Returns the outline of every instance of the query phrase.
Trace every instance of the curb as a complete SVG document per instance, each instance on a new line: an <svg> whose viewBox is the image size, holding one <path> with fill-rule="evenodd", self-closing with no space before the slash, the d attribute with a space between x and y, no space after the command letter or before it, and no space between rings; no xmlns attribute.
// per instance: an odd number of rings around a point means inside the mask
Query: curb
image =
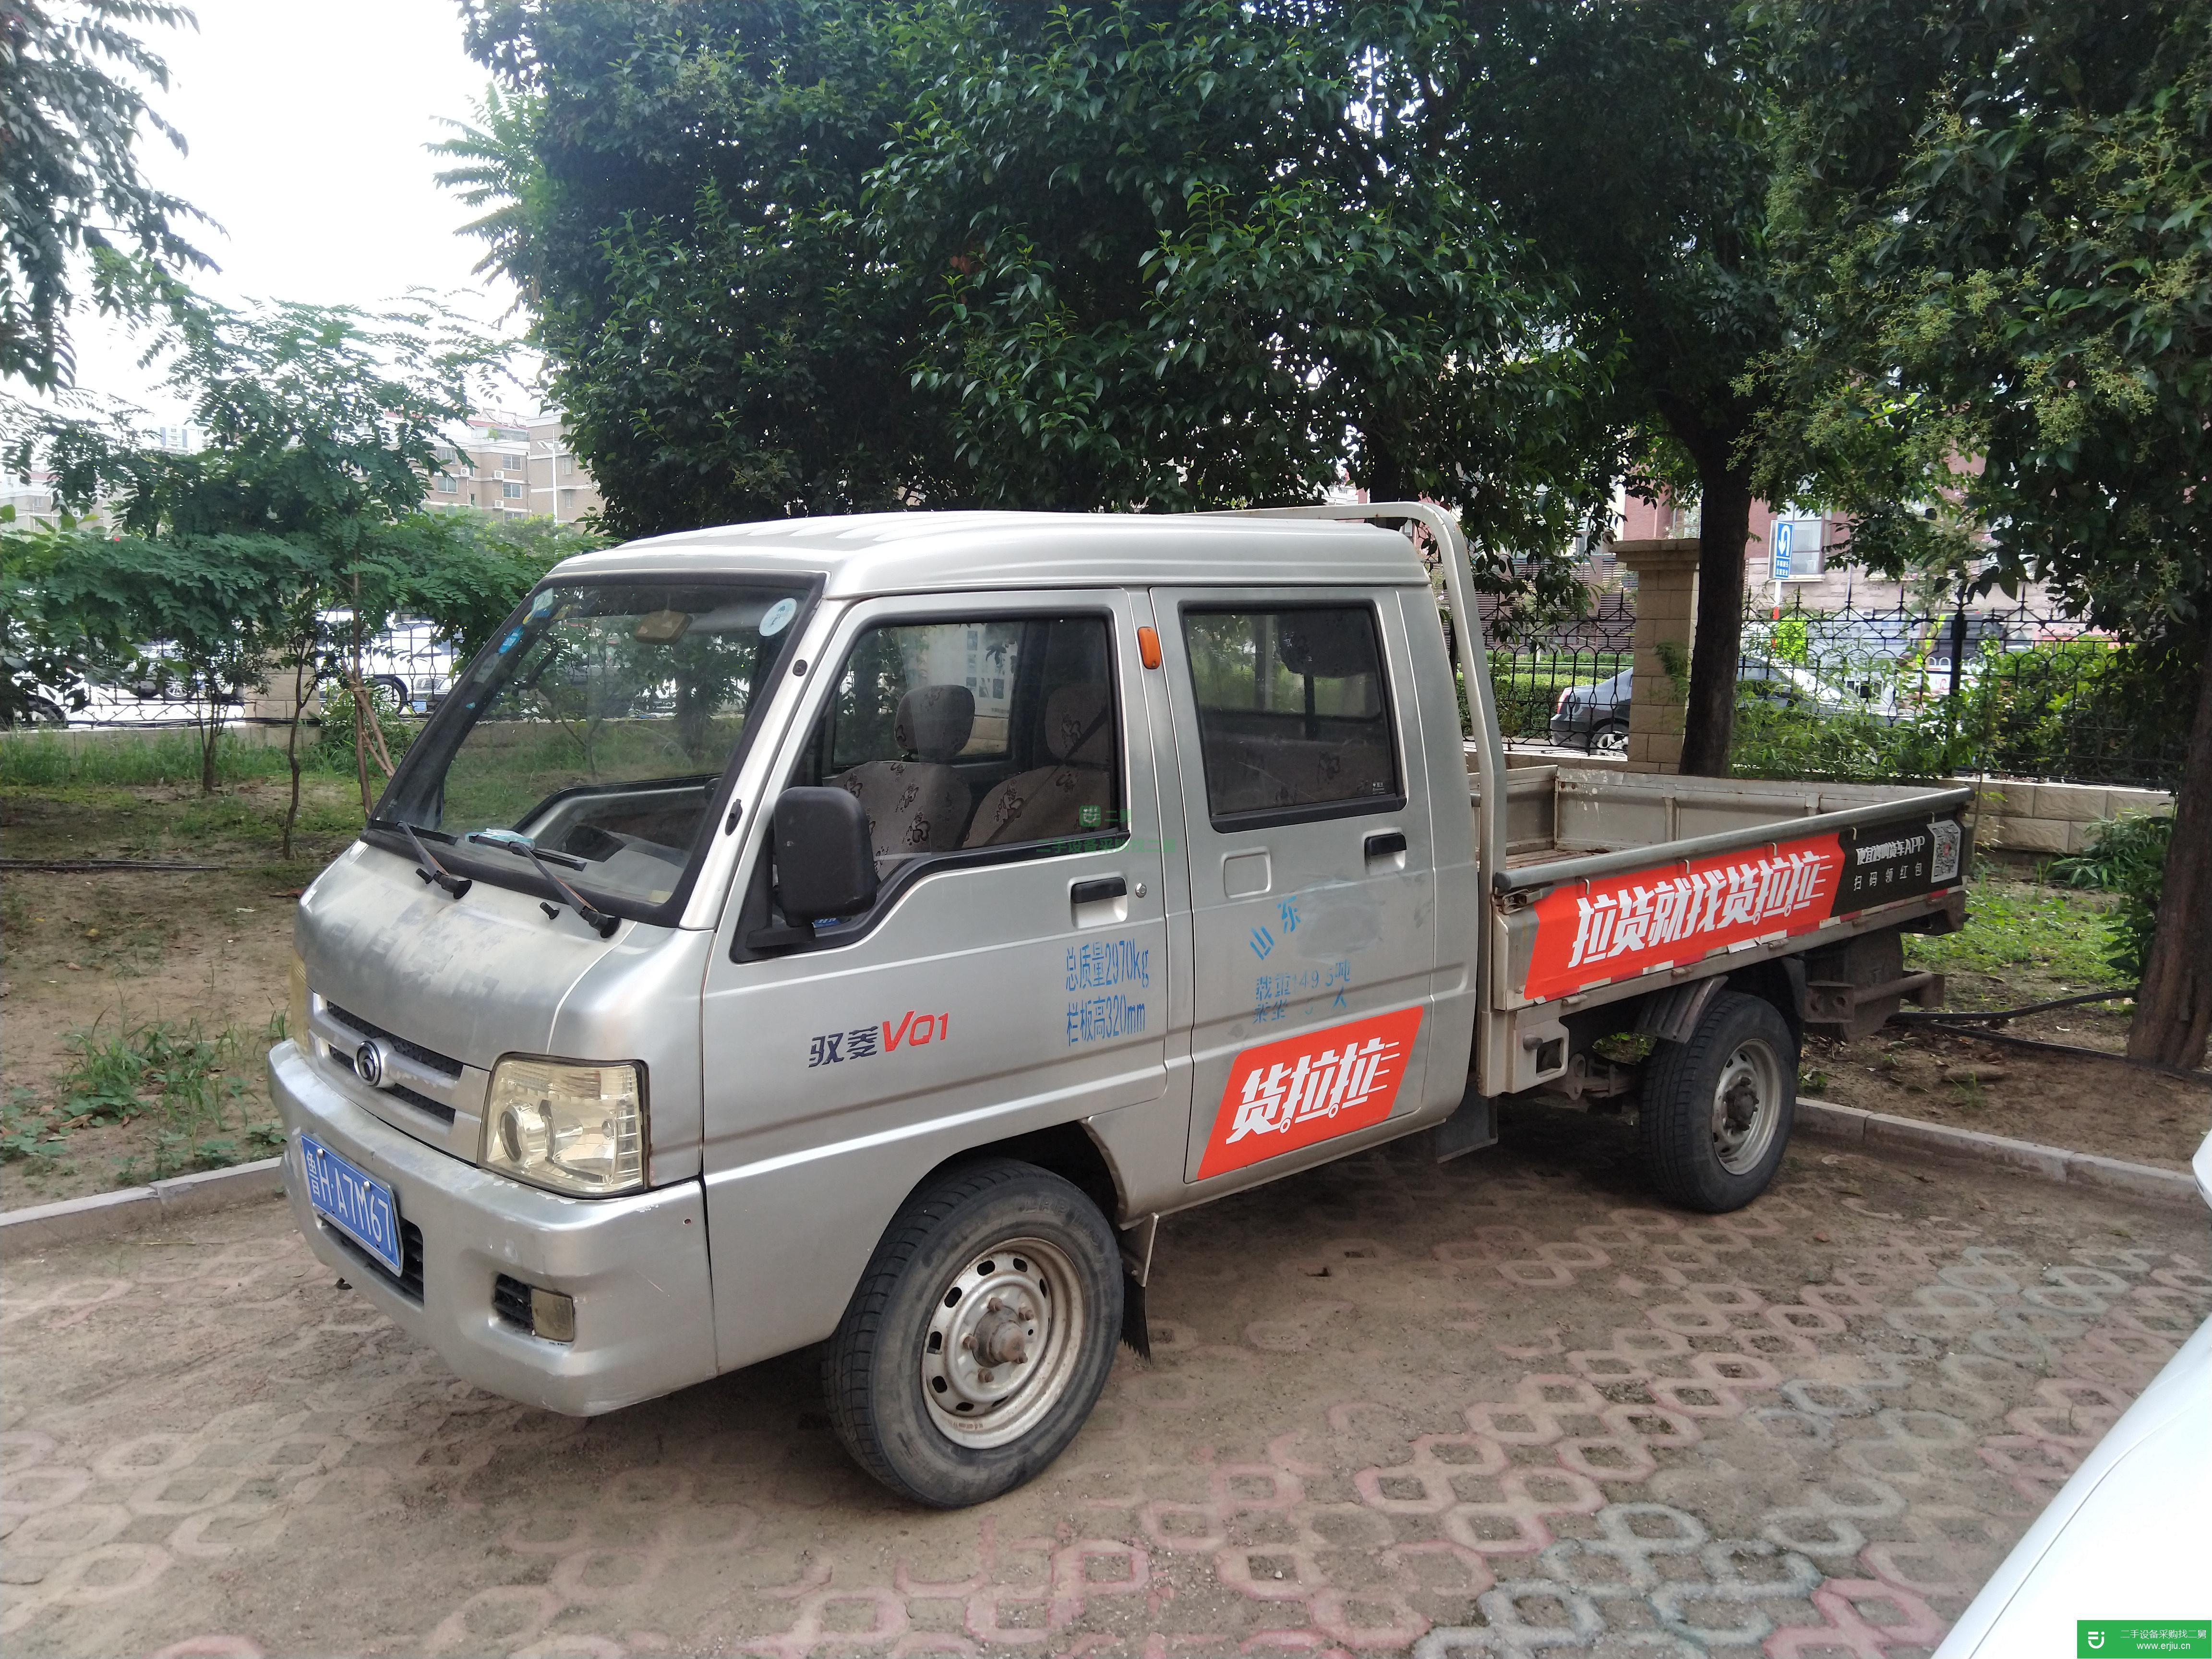
<svg viewBox="0 0 2212 1659"><path fill-rule="evenodd" d="M2206 1203L2191 1173L2137 1164L1802 1097L1796 1102L1796 1129L1808 1134L1943 1158L1964 1159L2011 1169L2055 1183L2091 1188L2141 1200L2201 1207Z"/></svg>
<svg viewBox="0 0 2212 1659"><path fill-rule="evenodd" d="M149 1185L0 1212L0 1251L116 1236L168 1219L206 1212L283 1193L283 1158L276 1157L216 1170L157 1181Z"/></svg>

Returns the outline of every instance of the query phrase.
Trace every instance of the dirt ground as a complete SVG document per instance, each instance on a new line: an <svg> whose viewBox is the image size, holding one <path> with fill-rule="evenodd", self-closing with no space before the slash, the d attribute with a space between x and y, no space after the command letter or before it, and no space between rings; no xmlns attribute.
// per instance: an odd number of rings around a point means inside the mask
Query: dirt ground
<svg viewBox="0 0 2212 1659"><path fill-rule="evenodd" d="M170 1021L212 1036L235 1030L252 1090L247 1112L266 1115L257 1079L269 1020L283 1011L296 892L351 838L342 824L343 781L311 778L308 827L289 862L274 858L273 828L286 792L281 781L257 781L230 786L210 801L187 786L9 792L0 805L0 845L12 860L124 859L232 865L205 872L65 873L11 869L0 878L0 920L7 949L0 977L0 1080L15 1099L47 1103L70 1056L64 1040L75 1032L106 1039L151 1021ZM69 1129L63 1156L0 1164L0 1209L42 1203L149 1178L161 1117L152 1112L126 1126L95 1125Z"/></svg>
<svg viewBox="0 0 2212 1659"><path fill-rule="evenodd" d="M1808 1044L1801 1071L1801 1093L1842 1104L2163 1167L2183 1169L2212 1127L2212 1086L2106 1062L2038 1054L1967 1039L1894 1028L1844 1046L1815 1040ZM2006 1029L2055 1042L2106 1047L2087 1036L2105 1036L2114 1050L2124 1042L2126 1021L2107 1016L2095 1019L2106 1030L2085 1033L2091 1022L2075 1012L2069 1030L2037 1019L2020 1021Z"/></svg>
<svg viewBox="0 0 2212 1659"><path fill-rule="evenodd" d="M1474 1654L1926 1655L2070 1469L2212 1305L2206 1218L1979 1171L1800 1146L1765 1199L1715 1219L1655 1209L1619 1121L1520 1109L1501 1147L1438 1168L1407 1144L1324 1168L1164 1223L1150 1299L1155 1359L1121 1355L1097 1414L1066 1456L1030 1486L978 1510L933 1514L902 1506L854 1470L827 1430L805 1353L586 1423L544 1415L471 1389L313 1261L274 1202L221 1213L164 1233L0 1263L2 1637L10 1654Z"/></svg>
<svg viewBox="0 0 2212 1659"><path fill-rule="evenodd" d="M1801 1092L1838 1103L2164 1167L2184 1168L2212 1126L2212 1079L2184 1079L2113 1062L2069 1058L1894 1024L1851 1044L1809 1042L1801 1067ZM2103 960L2105 896L2037 881L2037 867L1996 866L1977 881L1969 902L1970 927L1958 936L1909 939L1908 966L1939 969L1947 975L1946 1008L1954 1011L2003 1009L2115 986L2120 978ZM2051 1010L2015 1020L2001 1028L2013 1035L2118 1054L2125 1049L2130 1004L2113 1003Z"/></svg>

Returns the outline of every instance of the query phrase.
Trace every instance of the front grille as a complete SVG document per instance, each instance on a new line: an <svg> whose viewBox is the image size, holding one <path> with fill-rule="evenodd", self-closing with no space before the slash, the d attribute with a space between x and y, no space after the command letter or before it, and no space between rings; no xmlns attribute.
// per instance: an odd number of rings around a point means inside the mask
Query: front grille
<svg viewBox="0 0 2212 1659"><path fill-rule="evenodd" d="M385 1264L337 1228L325 1223L325 1232L363 1269L418 1303L424 1297L423 1238L419 1226L403 1219L399 1224L403 1264L400 1274L393 1275Z"/></svg>
<svg viewBox="0 0 2212 1659"><path fill-rule="evenodd" d="M384 1091L395 1096L449 1126L455 1121L455 1111L452 1106L436 1101L417 1091L400 1085L388 1084L384 1086Z"/></svg>
<svg viewBox="0 0 2212 1659"><path fill-rule="evenodd" d="M458 1080L464 1068L460 1061L401 1036L326 1000L325 1008L330 1017L368 1037L373 1037L387 1043L398 1053L430 1069ZM450 1110L445 1114L450 1119Z"/></svg>
<svg viewBox="0 0 2212 1659"><path fill-rule="evenodd" d="M526 1332L535 1334L530 1287L508 1275L500 1274L495 1280L493 1304L496 1316Z"/></svg>

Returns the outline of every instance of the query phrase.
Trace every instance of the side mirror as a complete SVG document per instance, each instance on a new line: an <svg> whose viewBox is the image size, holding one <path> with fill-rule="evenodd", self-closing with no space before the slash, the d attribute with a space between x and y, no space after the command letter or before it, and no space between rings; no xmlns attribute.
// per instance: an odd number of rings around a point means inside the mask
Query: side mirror
<svg viewBox="0 0 2212 1659"><path fill-rule="evenodd" d="M784 790L774 808L773 828L777 893L786 919L801 925L861 915L873 905L878 888L869 823L860 801L841 788L795 787Z"/></svg>

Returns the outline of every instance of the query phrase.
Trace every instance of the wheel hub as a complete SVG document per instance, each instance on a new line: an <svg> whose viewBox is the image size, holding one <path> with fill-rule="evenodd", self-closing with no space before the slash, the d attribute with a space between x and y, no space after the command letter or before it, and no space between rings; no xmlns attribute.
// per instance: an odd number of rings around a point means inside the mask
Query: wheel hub
<svg viewBox="0 0 2212 1659"><path fill-rule="evenodd" d="M1080 1343L1081 1312L1074 1267L1056 1247L1040 1239L1009 1240L970 1258L940 1293L922 1344L920 1381L933 1420L950 1437L967 1444L990 1445L1014 1438L1048 1412L1062 1392Z"/></svg>
<svg viewBox="0 0 2212 1659"><path fill-rule="evenodd" d="M1779 1114L1782 1090L1779 1061L1765 1042L1755 1040L1739 1046L1723 1067L1715 1091L1711 1127L1716 1154L1723 1167L1733 1174L1743 1174L1757 1167L1768 1152Z"/></svg>

